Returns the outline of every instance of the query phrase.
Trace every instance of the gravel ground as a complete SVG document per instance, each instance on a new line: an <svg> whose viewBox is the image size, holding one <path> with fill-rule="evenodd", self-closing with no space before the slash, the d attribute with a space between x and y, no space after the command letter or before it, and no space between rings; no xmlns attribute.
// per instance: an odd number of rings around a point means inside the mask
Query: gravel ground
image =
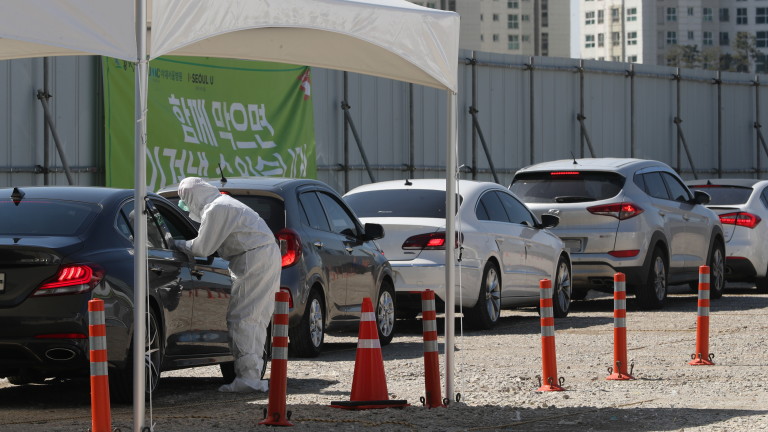
<svg viewBox="0 0 768 432"><path fill-rule="evenodd" d="M489 332L457 331L455 389L461 399L445 408L425 409L419 401L424 392L421 322L402 321L395 341L382 349L390 399L406 399L411 405L405 408L357 411L340 410L327 406L333 401L349 401L356 350L356 335L329 335L328 348L317 360L289 359L286 403L295 430L320 431L389 431L412 430L451 431L508 430L545 431L737 431L768 430L768 353L768 295L759 295L750 287L730 287L723 298L712 303L710 322L710 351L714 356L714 366L688 366L695 347L697 298L683 287L674 287L665 310L648 312L635 310L633 299L628 300L627 346L635 380L606 381L613 356L612 300L604 295L575 303L568 318L556 320L557 367L565 392L537 392L541 370L541 347L538 316L535 309L504 311L498 327ZM147 416L154 422L156 431L240 431L257 429L267 403L267 394L241 395L217 393L220 377L217 367L209 367L165 373ZM88 381L74 380L16 387L0 379L0 431L84 431L90 428ZM132 406L112 406L113 428L132 431ZM438 319L440 330L445 323Z"/></svg>

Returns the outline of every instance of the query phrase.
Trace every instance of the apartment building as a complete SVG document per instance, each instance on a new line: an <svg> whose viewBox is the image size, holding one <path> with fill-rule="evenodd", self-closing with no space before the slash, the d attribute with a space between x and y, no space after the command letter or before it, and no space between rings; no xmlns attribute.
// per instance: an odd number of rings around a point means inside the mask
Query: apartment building
<svg viewBox="0 0 768 432"><path fill-rule="evenodd" d="M723 58L740 54L734 46L740 32L753 36L753 45L762 54L750 61L749 71L765 71L764 55L768 53L768 0L581 0L579 15L579 57L610 61L621 61L662 65L677 64L682 66L718 68Z"/></svg>
<svg viewBox="0 0 768 432"><path fill-rule="evenodd" d="M460 48L497 53L537 56L571 57L571 27L572 0L435 0L431 1L411 1L422 6L456 11L461 17Z"/></svg>

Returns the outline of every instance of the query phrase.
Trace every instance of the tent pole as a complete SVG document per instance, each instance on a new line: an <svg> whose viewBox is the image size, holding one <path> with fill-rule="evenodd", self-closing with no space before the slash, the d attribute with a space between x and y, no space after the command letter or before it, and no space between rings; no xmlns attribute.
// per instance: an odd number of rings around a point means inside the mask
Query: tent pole
<svg viewBox="0 0 768 432"><path fill-rule="evenodd" d="M144 429L145 419L145 361L147 273L147 223L145 202L146 192L146 131L147 57L146 0L136 0L137 62L135 72L135 128L134 132L135 142L134 227L135 227L134 248L134 325L132 361L133 373L133 408L134 432L140 432Z"/></svg>
<svg viewBox="0 0 768 432"><path fill-rule="evenodd" d="M455 241L456 235L455 228L457 151L457 93L448 90L448 128L446 147L446 249L445 267L446 269L445 302L445 392L447 400L453 400L454 388L454 344L455 322L455 270Z"/></svg>

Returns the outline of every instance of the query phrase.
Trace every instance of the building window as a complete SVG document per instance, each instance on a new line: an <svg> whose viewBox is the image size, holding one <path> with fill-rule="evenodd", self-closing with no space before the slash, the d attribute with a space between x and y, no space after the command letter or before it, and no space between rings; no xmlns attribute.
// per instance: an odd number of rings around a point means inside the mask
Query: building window
<svg viewBox="0 0 768 432"><path fill-rule="evenodd" d="M620 62L621 61L621 57L619 56L612 56L612 61L616 62Z"/></svg>
<svg viewBox="0 0 768 432"><path fill-rule="evenodd" d="M595 46L595 36L590 34L586 35L585 36L585 48L594 48Z"/></svg>
<svg viewBox="0 0 768 432"><path fill-rule="evenodd" d="M499 21L499 14L493 14L492 16L492 20L495 22Z"/></svg>
<svg viewBox="0 0 768 432"><path fill-rule="evenodd" d="M719 37L719 42L720 46L728 46L730 45L729 38L729 33L727 32L720 32Z"/></svg>
<svg viewBox="0 0 768 432"><path fill-rule="evenodd" d="M694 8L692 7L688 7L687 10L687 15L690 16L694 16Z"/></svg>
<svg viewBox="0 0 768 432"><path fill-rule="evenodd" d="M595 24L595 11L587 11L585 15L585 25L588 25Z"/></svg>
<svg viewBox="0 0 768 432"><path fill-rule="evenodd" d="M484 40L484 35L482 34L480 34L480 41L483 42Z"/></svg>
<svg viewBox="0 0 768 432"><path fill-rule="evenodd" d="M620 32L612 32L611 36L612 46L619 46L621 41L621 36Z"/></svg>
<svg viewBox="0 0 768 432"><path fill-rule="evenodd" d="M597 20L598 24L603 24L604 22L604 10L598 10L597 13Z"/></svg>
<svg viewBox="0 0 768 432"><path fill-rule="evenodd" d="M719 11L719 21L722 22L729 22L729 9L727 8L720 8Z"/></svg>
<svg viewBox="0 0 768 432"><path fill-rule="evenodd" d="M597 35L597 39L598 47L604 47L605 45L605 40L604 33L600 33Z"/></svg>
<svg viewBox="0 0 768 432"><path fill-rule="evenodd" d="M627 56L627 61L632 63L636 63L638 58L637 55Z"/></svg>
<svg viewBox="0 0 768 432"><path fill-rule="evenodd" d="M518 19L518 15L509 14L508 17L508 29L518 29L519 27Z"/></svg>
<svg viewBox="0 0 768 432"><path fill-rule="evenodd" d="M541 10L541 26L544 27L548 27L548 0L541 0L540 6Z"/></svg>
<svg viewBox="0 0 768 432"><path fill-rule="evenodd" d="M493 42L498 42L499 40L499 35L497 34L493 34L492 37Z"/></svg>
<svg viewBox="0 0 768 432"><path fill-rule="evenodd" d="M673 45L677 44L677 35L676 31L667 31L666 34L666 44L669 45Z"/></svg>
<svg viewBox="0 0 768 432"><path fill-rule="evenodd" d="M677 21L677 17L676 8L672 7L668 7L667 9L666 7L666 21L671 22L675 22Z"/></svg>
<svg viewBox="0 0 768 432"><path fill-rule="evenodd" d="M526 43L530 42L530 35L522 35L522 42Z"/></svg>
<svg viewBox="0 0 768 432"><path fill-rule="evenodd" d="M768 47L768 31L757 31L756 34L756 47L760 48L764 48Z"/></svg>
<svg viewBox="0 0 768 432"><path fill-rule="evenodd" d="M508 35L508 49L516 51L520 49L519 36L517 35Z"/></svg>
<svg viewBox="0 0 768 432"><path fill-rule="evenodd" d="M627 22L636 21L637 19L637 8L628 8L626 11L626 20Z"/></svg>
<svg viewBox="0 0 768 432"><path fill-rule="evenodd" d="M736 19L736 24L741 25L747 25L748 21L747 8L737 8L736 10L737 14Z"/></svg>
<svg viewBox="0 0 768 432"><path fill-rule="evenodd" d="M612 8L611 11L611 18L612 22L619 22L620 20L620 10L617 8Z"/></svg>
<svg viewBox="0 0 768 432"><path fill-rule="evenodd" d="M637 45L637 32L635 31L631 32L628 32L627 35L627 45Z"/></svg>
<svg viewBox="0 0 768 432"><path fill-rule="evenodd" d="M530 15L524 14L522 15L521 16L521 21L525 22L529 22L530 20Z"/></svg>
<svg viewBox="0 0 768 432"><path fill-rule="evenodd" d="M706 22L712 22L713 20L712 12L712 8L703 8L703 21Z"/></svg>
<svg viewBox="0 0 768 432"><path fill-rule="evenodd" d="M508 1L507 4L508 8L511 9L518 9L519 7L519 2L517 1Z"/></svg>
<svg viewBox="0 0 768 432"><path fill-rule="evenodd" d="M706 31L704 32L703 33L703 45L706 46L712 46L713 44L713 39L712 32Z"/></svg>
<svg viewBox="0 0 768 432"><path fill-rule="evenodd" d="M760 8L756 8L756 12L755 23L758 24L764 24L768 23L768 8L762 8L758 7Z"/></svg>
<svg viewBox="0 0 768 432"><path fill-rule="evenodd" d="M548 55L548 33L544 32L542 33L541 34L541 55L546 56Z"/></svg>
<svg viewBox="0 0 768 432"><path fill-rule="evenodd" d="M694 33L693 31L689 31L688 30L687 35L688 40L693 40L694 38Z"/></svg>

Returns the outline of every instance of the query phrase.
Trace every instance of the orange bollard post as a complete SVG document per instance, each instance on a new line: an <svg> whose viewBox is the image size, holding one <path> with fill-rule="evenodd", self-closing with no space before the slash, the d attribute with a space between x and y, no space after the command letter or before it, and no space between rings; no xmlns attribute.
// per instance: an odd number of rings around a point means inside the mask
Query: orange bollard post
<svg viewBox="0 0 768 432"><path fill-rule="evenodd" d="M562 385L563 379L557 377L554 324L553 305L553 291L550 279L542 279L540 282L540 316L541 330L542 352L542 367L543 371L540 388L536 391L563 391Z"/></svg>
<svg viewBox="0 0 768 432"><path fill-rule="evenodd" d="M626 327L626 278L625 274L619 272L614 275L614 355L613 366L609 368L609 376L605 378L608 380L632 380L631 371L627 373L627 350Z"/></svg>
<svg viewBox="0 0 768 432"><path fill-rule="evenodd" d="M428 408L437 407L446 407L445 401L442 401L440 383L439 358L437 335L437 331L435 301L435 293L431 290L426 290L421 293L424 352L425 378L425 383L426 397L421 398L422 403Z"/></svg>
<svg viewBox="0 0 768 432"><path fill-rule="evenodd" d="M714 355L709 353L709 324L710 302L710 268L707 266L699 266L698 302L696 344L696 352L690 356L692 359L688 365L714 365L713 359Z"/></svg>
<svg viewBox="0 0 768 432"><path fill-rule="evenodd" d="M92 432L111 432L111 415L110 404L106 339L106 329L104 311L104 302L100 299L93 299L88 302L89 330L89 349L92 416Z"/></svg>
<svg viewBox="0 0 768 432"><path fill-rule="evenodd" d="M290 294L283 290L275 294L275 310L272 323L272 356L270 366L270 379L268 403L268 407L265 413L265 419L258 423L261 425L280 426L294 426L289 420L290 414L287 415L286 408L287 373L288 347L288 318Z"/></svg>

